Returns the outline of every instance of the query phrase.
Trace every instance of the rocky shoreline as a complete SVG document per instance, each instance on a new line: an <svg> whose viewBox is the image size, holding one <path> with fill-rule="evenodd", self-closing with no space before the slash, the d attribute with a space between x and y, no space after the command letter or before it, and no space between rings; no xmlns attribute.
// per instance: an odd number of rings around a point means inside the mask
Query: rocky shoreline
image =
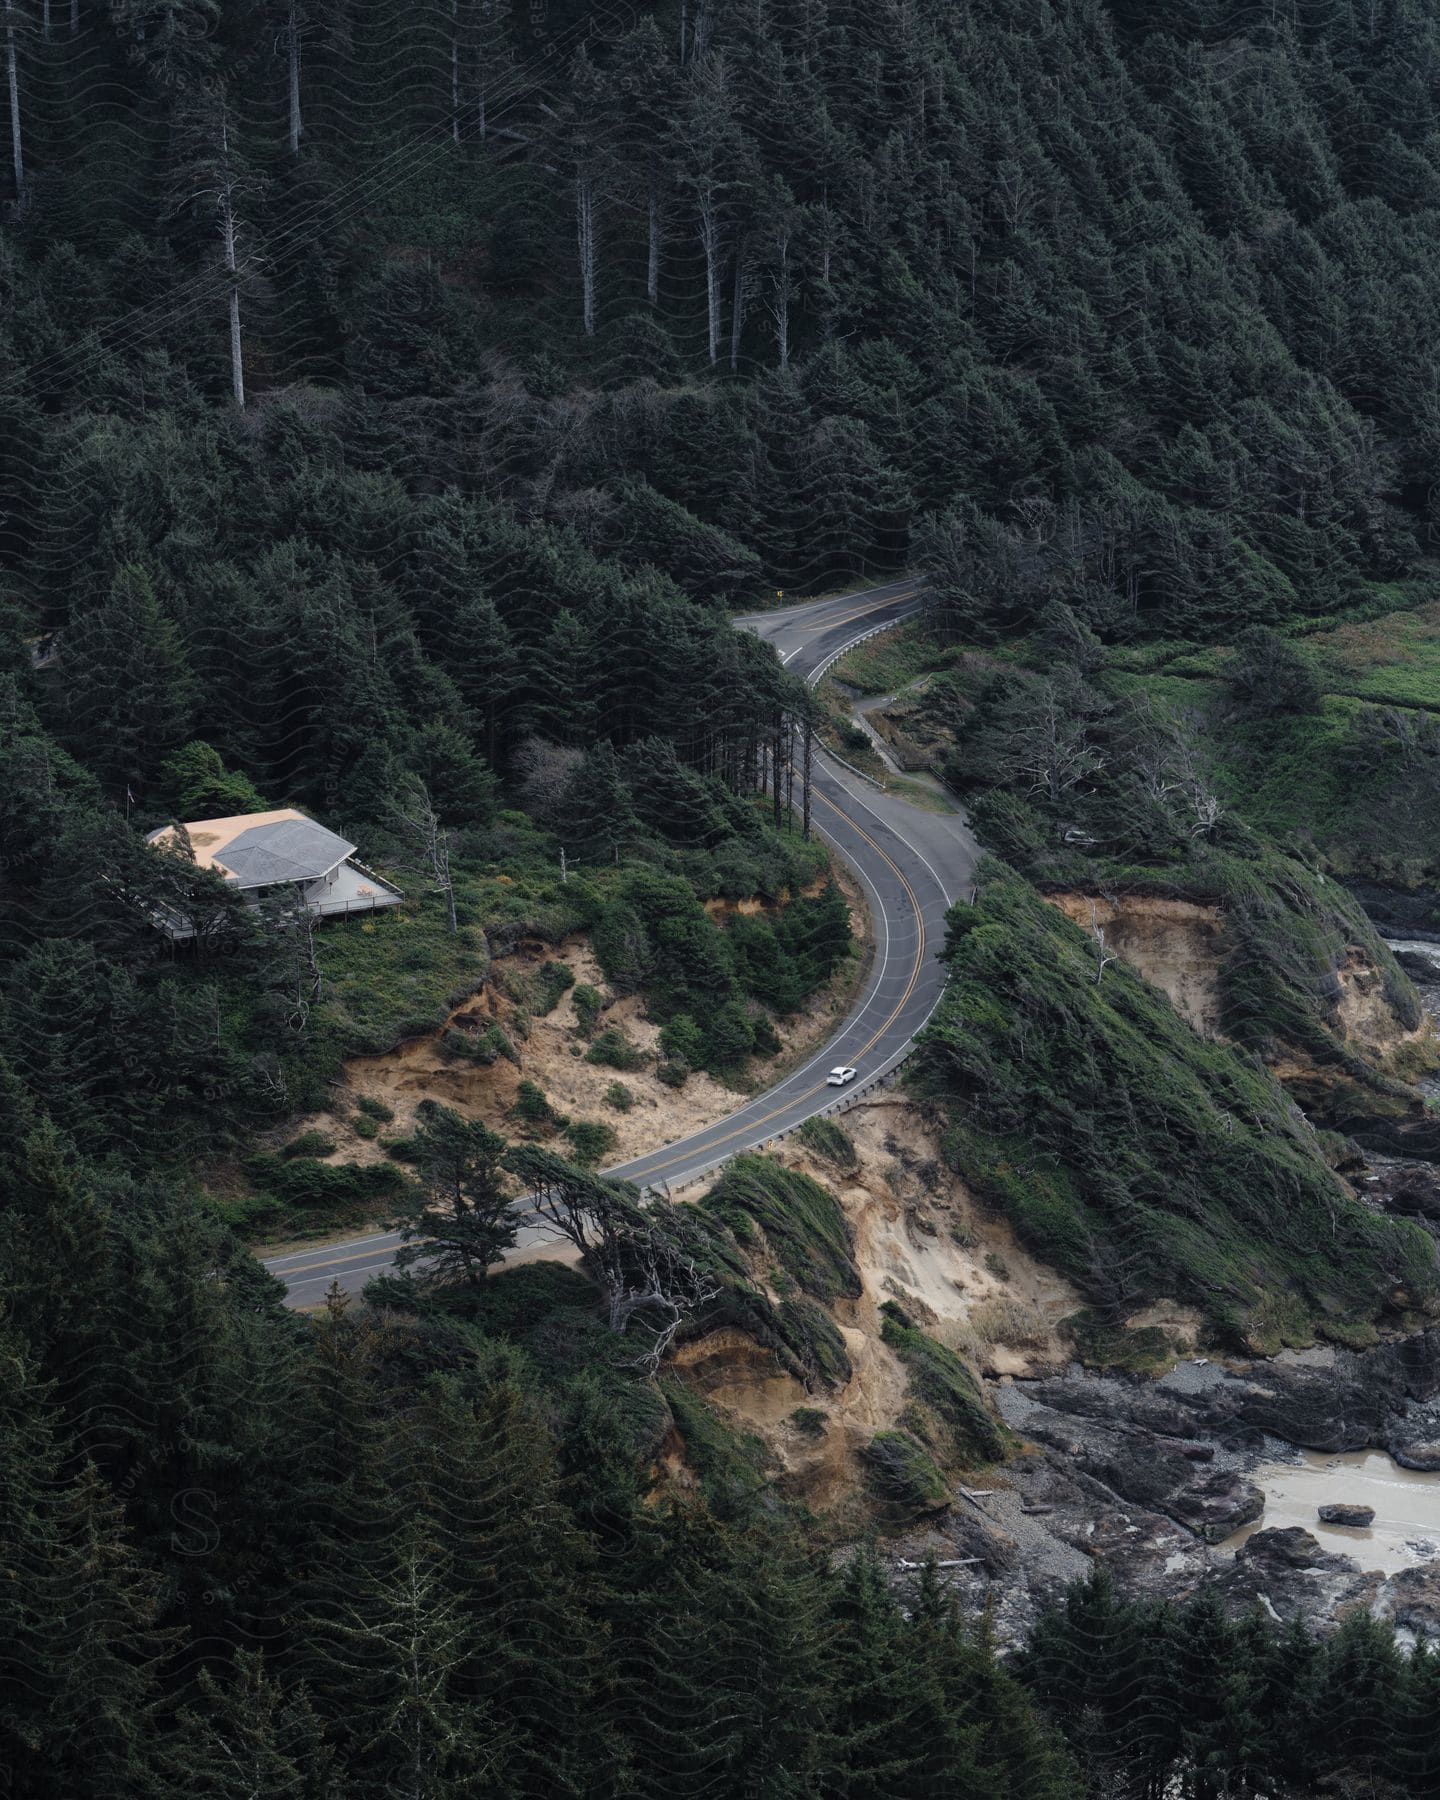
<svg viewBox="0 0 1440 1800"><path fill-rule="evenodd" d="M1324 1348L1246 1364L1183 1362L1159 1380L1090 1373L1077 1366L1040 1380L1003 1380L993 1390L1001 1413L1025 1449L981 1490L962 1489L943 1518L897 1545L898 1559L914 1563L928 1554L955 1565L948 1578L977 1607L988 1603L1001 1641L1020 1643L1040 1610L1098 1561L1111 1568L1125 1591L1182 1602L1207 1584L1239 1612L1258 1606L1280 1621L1298 1617L1323 1630L1358 1605L1418 1637L1440 1640L1440 1555L1389 1575L1365 1570L1353 1559L1328 1550L1304 1528L1260 1528L1233 1549L1224 1540L1262 1517L1266 1496L1252 1477L1257 1465L1316 1451L1384 1450L1409 1468L1440 1470L1440 1333L1440 1328L1360 1354Z"/></svg>

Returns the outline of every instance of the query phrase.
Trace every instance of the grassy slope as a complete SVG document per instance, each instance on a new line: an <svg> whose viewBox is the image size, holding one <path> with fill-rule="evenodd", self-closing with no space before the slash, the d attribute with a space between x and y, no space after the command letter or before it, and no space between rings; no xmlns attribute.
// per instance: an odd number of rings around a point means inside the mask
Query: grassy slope
<svg viewBox="0 0 1440 1800"><path fill-rule="evenodd" d="M1414 1311L1434 1303L1434 1250L1423 1232L1370 1215L1331 1174L1309 1129L1296 1119L1278 1085L1245 1053L1197 1037L1160 993L1115 963L1098 979L1091 941L1013 873L992 861L977 905L954 908L949 950L952 984L925 1038L920 1081L950 1109L947 1157L976 1192L1007 1215L1028 1244L1072 1278L1103 1313L1116 1320L1162 1296L1198 1306L1223 1339L1270 1350L1321 1333L1360 1342L1385 1310Z"/></svg>

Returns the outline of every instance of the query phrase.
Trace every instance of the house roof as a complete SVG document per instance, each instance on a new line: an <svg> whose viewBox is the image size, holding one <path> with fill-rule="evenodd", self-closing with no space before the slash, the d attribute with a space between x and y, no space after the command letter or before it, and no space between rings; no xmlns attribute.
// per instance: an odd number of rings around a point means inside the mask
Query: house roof
<svg viewBox="0 0 1440 1800"><path fill-rule="evenodd" d="M293 808L184 823L198 866L211 868L243 889L278 883L308 882L326 874L352 852L355 846ZM170 826L150 833L147 841L155 845L164 844L174 836Z"/></svg>

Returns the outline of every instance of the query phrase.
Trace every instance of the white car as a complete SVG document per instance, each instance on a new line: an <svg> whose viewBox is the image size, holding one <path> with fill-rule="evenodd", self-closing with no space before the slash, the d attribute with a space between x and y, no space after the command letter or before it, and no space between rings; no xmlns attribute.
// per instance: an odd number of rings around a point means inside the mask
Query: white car
<svg viewBox="0 0 1440 1800"><path fill-rule="evenodd" d="M840 1066L831 1070L827 1078L828 1085L843 1086L852 1081L857 1076L857 1068L848 1066Z"/></svg>

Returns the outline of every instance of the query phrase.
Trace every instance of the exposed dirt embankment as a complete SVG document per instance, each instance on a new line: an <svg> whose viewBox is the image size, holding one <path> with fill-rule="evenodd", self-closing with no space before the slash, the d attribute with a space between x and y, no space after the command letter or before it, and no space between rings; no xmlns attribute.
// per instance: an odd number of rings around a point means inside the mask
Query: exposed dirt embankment
<svg viewBox="0 0 1440 1800"><path fill-rule="evenodd" d="M1106 948L1167 994L1181 1015L1202 1035L1220 1038L1223 1008L1222 963L1229 950L1226 915L1220 906L1157 896L1114 896L1051 892L1044 897L1084 931L1103 934ZM1325 1024L1340 1050L1358 1058L1381 1075L1406 1079L1440 1059L1440 1039L1428 1016L1412 1029L1398 1014L1387 991L1386 976L1363 946L1349 945L1334 973L1335 996ZM1271 1062L1275 1073L1295 1090L1303 1106L1336 1080L1338 1071L1323 1065L1310 1049L1282 1044Z"/></svg>
<svg viewBox="0 0 1440 1800"><path fill-rule="evenodd" d="M327 1161L366 1165L386 1158L385 1141L410 1135L419 1103L430 1098L513 1137L516 1127L511 1116L522 1080L540 1086L558 1116L606 1123L617 1134L606 1163L623 1162L708 1125L744 1103L745 1093L702 1072L692 1072L679 1089L664 1085L657 1076L659 1025L647 1017L642 996L613 996L585 937L578 935L559 945L524 940L491 963L484 986L452 1011L441 1028L379 1055L351 1058L328 1110L288 1123L273 1135L273 1148L315 1129L337 1142ZM796 1012L775 1022L780 1054L751 1064L751 1082L765 1088L819 1046L840 1024L864 975L871 949L870 922L857 885L842 868L835 875L850 907L851 928L859 952ZM550 1012L534 1018L516 998L545 962L564 962L576 983ZM586 1060L594 1036L616 1026L642 1060L632 1069ZM513 1052L482 1062L455 1052L481 1040L492 1025L501 1028ZM603 1006L589 1038L583 1034L575 1007L575 988L589 985L602 995ZM375 1137L357 1104L376 1102L392 1115ZM758 901L710 902L711 914L763 912ZM617 1081L629 1091L631 1105L624 1111L612 1105L608 1092Z"/></svg>
<svg viewBox="0 0 1440 1800"><path fill-rule="evenodd" d="M903 1425L912 1387L905 1365L882 1337L884 1303L896 1301L914 1324L961 1357L980 1375L1035 1374L1061 1366L1071 1354L1059 1325L1082 1304L1071 1286L1022 1250L1007 1223L984 1212L940 1159L938 1143L917 1106L897 1096L883 1096L850 1109L840 1120L856 1151L855 1166L843 1169L792 1138L778 1148L778 1160L831 1188L843 1206L863 1287L859 1298L832 1305L853 1371L842 1387L809 1391L750 1339L727 1327L683 1346L674 1361L698 1392L771 1448L786 1490L818 1510L859 1508L865 1485L863 1453L877 1433Z"/></svg>
<svg viewBox="0 0 1440 1800"><path fill-rule="evenodd" d="M1207 1036L1220 1036L1221 1001L1220 966L1224 953L1225 917L1219 907L1184 900L1146 896L1114 898L1071 893L1057 893L1044 896L1074 923L1088 932L1103 932L1107 949L1123 959L1151 984L1162 989L1193 1028Z"/></svg>

